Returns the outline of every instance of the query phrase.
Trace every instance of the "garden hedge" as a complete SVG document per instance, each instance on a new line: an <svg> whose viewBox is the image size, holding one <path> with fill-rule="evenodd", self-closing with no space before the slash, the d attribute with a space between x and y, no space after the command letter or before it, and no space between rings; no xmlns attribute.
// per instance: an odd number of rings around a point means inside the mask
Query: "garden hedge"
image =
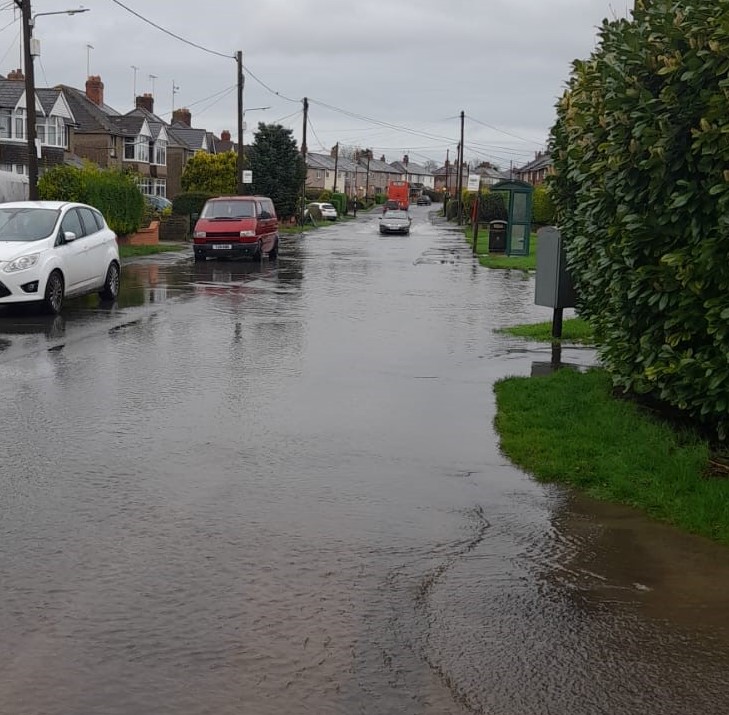
<svg viewBox="0 0 729 715"><path fill-rule="evenodd" d="M567 90L558 104L558 117L549 142L556 172L549 185L580 300L580 312L595 328L602 355L616 385L627 390L651 395L711 427L721 438L727 437L729 391L729 0L695 0L684 5L668 0L653 0L648 9L639 8L630 20L604 21L599 30L598 46L589 59L575 62Z"/></svg>

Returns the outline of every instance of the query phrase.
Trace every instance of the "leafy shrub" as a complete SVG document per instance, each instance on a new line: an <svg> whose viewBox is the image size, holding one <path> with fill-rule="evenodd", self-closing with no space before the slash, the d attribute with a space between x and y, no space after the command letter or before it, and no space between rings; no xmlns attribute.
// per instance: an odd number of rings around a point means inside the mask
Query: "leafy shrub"
<svg viewBox="0 0 729 715"><path fill-rule="evenodd" d="M187 192L179 194L172 200L172 214L184 215L199 214L207 200L214 197L211 193L195 191L197 192Z"/></svg>
<svg viewBox="0 0 729 715"><path fill-rule="evenodd" d="M710 425L723 438L729 427L729 177L729 97L726 91L729 0L697 0L684 6L665 0L654 0L648 9L637 9L632 20L604 21L600 29L598 46L588 60L575 62L567 91L558 104L558 116L550 141L556 174L549 181L584 317L594 326L604 360L617 386L657 398Z"/></svg>
<svg viewBox="0 0 729 715"><path fill-rule="evenodd" d="M305 195L307 203L320 200L319 197L322 192L321 188L315 187L307 187L305 190Z"/></svg>
<svg viewBox="0 0 729 715"><path fill-rule="evenodd" d="M453 220L457 217L458 213L458 203L456 199L451 199L446 206L446 217L448 221Z"/></svg>
<svg viewBox="0 0 729 715"><path fill-rule="evenodd" d="M322 222L322 215L321 210L318 206L312 205L308 205L306 210L311 217L316 221Z"/></svg>
<svg viewBox="0 0 729 715"><path fill-rule="evenodd" d="M387 194L383 194L379 193L381 194L376 194L375 199L375 203L379 205L381 205L385 203L387 199Z"/></svg>
<svg viewBox="0 0 729 715"><path fill-rule="evenodd" d="M347 197L342 193L332 193L329 199L329 203L332 203L335 207L339 216L345 215L347 208Z"/></svg>
<svg viewBox="0 0 729 715"><path fill-rule="evenodd" d="M549 193L547 186L541 184L534 189L532 200L532 221L534 224L547 225L551 225L555 222L554 209L554 204Z"/></svg>
<svg viewBox="0 0 729 715"><path fill-rule="evenodd" d="M503 192L492 192L487 190L482 192L479 215L479 221L485 223L495 220L506 220L508 215L507 209L505 205L504 196Z"/></svg>
<svg viewBox="0 0 729 715"><path fill-rule="evenodd" d="M323 190L319 193L317 201L320 202L330 202L331 197L332 193L330 190Z"/></svg>
<svg viewBox="0 0 729 715"><path fill-rule="evenodd" d="M237 156L235 152L230 151L217 154L212 154L205 152L198 152L191 157L185 166L181 179L182 189L186 192L204 192L216 196L228 196L237 194Z"/></svg>
<svg viewBox="0 0 729 715"><path fill-rule="evenodd" d="M137 177L133 174L115 170L102 170L90 165L81 168L59 165L46 172L38 182L39 195L42 200L76 201L90 205L98 209L104 216L110 228L121 236L136 232L142 224L144 205L144 201L137 184Z"/></svg>

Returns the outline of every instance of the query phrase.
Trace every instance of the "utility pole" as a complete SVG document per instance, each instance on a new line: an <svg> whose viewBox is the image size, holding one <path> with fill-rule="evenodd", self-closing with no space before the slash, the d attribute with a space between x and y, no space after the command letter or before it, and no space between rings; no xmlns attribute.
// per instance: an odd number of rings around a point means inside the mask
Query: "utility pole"
<svg viewBox="0 0 729 715"><path fill-rule="evenodd" d="M339 151L339 142L337 142L335 146L335 157L334 174L333 193L337 192L338 165Z"/></svg>
<svg viewBox="0 0 729 715"><path fill-rule="evenodd" d="M460 137L459 152L458 173L457 182L458 202L457 206L458 212L458 224L461 225L463 221L463 204L462 200L463 180L463 168L464 146L464 129L465 113L462 109L460 113Z"/></svg>
<svg viewBox="0 0 729 715"><path fill-rule="evenodd" d="M449 193L449 176L450 170L449 153L449 149L447 149L446 159L445 164L445 183L446 197Z"/></svg>
<svg viewBox="0 0 729 715"><path fill-rule="evenodd" d="M303 118L302 139L301 152L304 163L305 172L302 184L301 218L302 231L304 226L306 199L306 181L308 170L306 167L307 149L307 136L308 114L309 103L307 97L304 97L303 102Z"/></svg>
<svg viewBox="0 0 729 715"><path fill-rule="evenodd" d="M367 156L367 166L365 194L365 200L367 200L369 193L369 176L371 156L372 154L370 149Z"/></svg>
<svg viewBox="0 0 729 715"><path fill-rule="evenodd" d="M237 177L237 194L242 196L245 192L243 181L243 98L244 80L242 51L236 51L237 75L237 132L238 136L237 145L237 159L236 163Z"/></svg>
<svg viewBox="0 0 729 715"><path fill-rule="evenodd" d="M353 215L355 219L357 215L357 200L358 196L357 189L357 173L359 157L359 151L356 151L353 158L354 160L354 194Z"/></svg>
<svg viewBox="0 0 729 715"><path fill-rule="evenodd" d="M32 32L31 23L31 5L30 0L15 0L15 4L20 8L22 16L22 27L24 51L25 79L26 128L27 140L29 191L29 200L38 200L38 161L36 141L36 116L35 93L34 68L31 44L31 36Z"/></svg>

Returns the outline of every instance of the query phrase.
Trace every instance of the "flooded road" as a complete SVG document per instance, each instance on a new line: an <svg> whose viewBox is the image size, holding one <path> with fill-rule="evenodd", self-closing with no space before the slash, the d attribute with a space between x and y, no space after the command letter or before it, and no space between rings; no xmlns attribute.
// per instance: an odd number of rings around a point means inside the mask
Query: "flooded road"
<svg viewBox="0 0 729 715"><path fill-rule="evenodd" d="M287 240L277 263L193 263L191 256L167 256L126 266L119 304L103 310L93 298L70 302L62 317L51 320L27 314L0 315L0 403L2 410L0 489L0 712L16 715L240 714L585 715L720 715L729 712L729 555L726 550L648 521L628 509L592 502L562 488L540 486L505 461L493 431L493 380L508 375L543 371L551 352L492 331L500 325L550 317L533 304L533 280L518 272L491 272L475 265L461 237L428 221L427 209L415 209L411 237L379 237L375 215ZM565 348L563 361L588 365L591 352Z"/></svg>

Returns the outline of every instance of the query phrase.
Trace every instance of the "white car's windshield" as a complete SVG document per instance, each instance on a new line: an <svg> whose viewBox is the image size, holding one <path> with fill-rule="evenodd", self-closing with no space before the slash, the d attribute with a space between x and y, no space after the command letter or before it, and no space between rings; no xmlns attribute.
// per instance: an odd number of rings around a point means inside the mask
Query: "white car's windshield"
<svg viewBox="0 0 729 715"><path fill-rule="evenodd" d="M25 242L41 240L51 235L60 211L54 209L24 208L0 207L0 241L12 241Z"/></svg>
<svg viewBox="0 0 729 715"><path fill-rule="evenodd" d="M213 219L227 219L250 218L255 216L253 201L242 201L232 200L228 201L220 200L208 202L204 207L200 218Z"/></svg>

